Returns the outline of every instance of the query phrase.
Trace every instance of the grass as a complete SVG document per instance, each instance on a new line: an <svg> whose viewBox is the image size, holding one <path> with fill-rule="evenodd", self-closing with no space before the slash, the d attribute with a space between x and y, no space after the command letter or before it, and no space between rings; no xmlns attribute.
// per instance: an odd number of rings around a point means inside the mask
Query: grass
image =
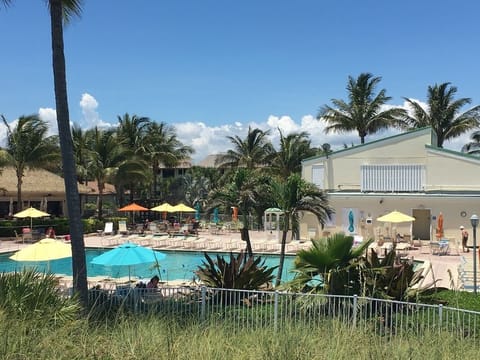
<svg viewBox="0 0 480 360"><path fill-rule="evenodd" d="M4 313L0 315L0 358L5 359L136 359L223 359L227 358L246 359L367 359L392 357L396 359L443 359L468 357L475 358L478 352L477 344L468 339L461 340L448 333L430 333L420 339L414 336L388 340L361 330L353 330L335 321L326 322L318 326L287 326L275 333L272 329L249 330L233 332L221 325L208 325L199 323L181 324L171 319L163 319L151 316L136 318L123 318L110 325L92 325L82 320L73 321L57 326L47 324L42 328L36 323L11 321Z"/></svg>

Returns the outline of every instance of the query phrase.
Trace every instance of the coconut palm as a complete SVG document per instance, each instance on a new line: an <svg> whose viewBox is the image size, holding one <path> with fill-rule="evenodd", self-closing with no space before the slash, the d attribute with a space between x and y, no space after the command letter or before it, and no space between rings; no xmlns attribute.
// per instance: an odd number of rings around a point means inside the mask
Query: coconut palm
<svg viewBox="0 0 480 360"><path fill-rule="evenodd" d="M147 127L147 133L144 140L142 151L150 166L153 183L153 187L151 191L151 197L154 198L158 190L158 181L157 176L160 165L163 165L167 167L175 167L182 161L188 159L194 151L190 146L185 145L178 139L174 128L163 122L159 123L155 122L150 122Z"/></svg>
<svg viewBox="0 0 480 360"><path fill-rule="evenodd" d="M471 155L480 156L480 131L474 131L470 136L471 142L468 143L463 146L461 150L463 152Z"/></svg>
<svg viewBox="0 0 480 360"><path fill-rule="evenodd" d="M466 98L454 99L457 89L448 82L428 87L427 102L427 108L425 109L416 101L408 98L404 98L413 110L412 115L407 115L404 119L405 125L411 128L419 128L431 126L436 135L437 141L436 146L443 147L443 142L455 138L471 130L480 125L480 105L475 106L464 112L460 112L460 109L466 105L471 103L471 98Z"/></svg>
<svg viewBox="0 0 480 360"><path fill-rule="evenodd" d="M274 173L284 179L293 173L300 173L302 167L301 163L303 159L316 155L317 150L311 147L311 141L309 140L309 136L307 132L293 133L285 136L279 128L280 138L280 147L279 151L275 153L272 163L272 169Z"/></svg>
<svg viewBox="0 0 480 360"><path fill-rule="evenodd" d="M277 207L283 210L282 236L280 257L280 261L276 281L276 285L280 284L282 276L285 254L285 247L287 238L287 234L290 228L298 223L299 211L307 211L313 213L317 218L322 227L334 211L328 204L327 195L313 184L305 181L297 174L291 174L286 181L282 180L273 181L271 185L271 193L272 197L276 202Z"/></svg>
<svg viewBox="0 0 480 360"><path fill-rule="evenodd" d="M79 292L80 298L83 305L87 305L88 297L85 251L83 236L83 225L81 219L81 210L76 173L76 168L73 147L73 143L70 131L70 123L67 92L65 58L64 53L63 24L68 22L70 18L81 14L82 0L47 0L48 2L51 23L53 75L57 120L62 160L62 166L65 184L65 189L67 197L67 204L69 219L69 229L71 237L73 281L74 291ZM13 0L0 0L5 5L11 4Z"/></svg>
<svg viewBox="0 0 480 360"><path fill-rule="evenodd" d="M250 126L245 140L238 136L230 136L226 137L233 143L234 149L230 149L226 153L219 156L216 161L216 164L222 167L233 167L231 168L242 167L252 169L267 165L274 153L274 149L268 138L269 131L263 131L257 128L253 129Z"/></svg>
<svg viewBox="0 0 480 360"><path fill-rule="evenodd" d="M398 124L398 119L405 116L405 110L398 108L385 109L386 103L392 99L386 95L386 90L382 88L376 96L375 89L381 80L381 77L374 77L369 73L361 73L356 80L349 75L347 87L348 95L348 102L338 99L332 99L333 107L328 105L323 106L318 112L317 119L325 121L328 125L325 129L325 133L334 132L344 132L357 131L360 138L361 143L364 144L366 136Z"/></svg>
<svg viewBox="0 0 480 360"><path fill-rule="evenodd" d="M87 163L89 155L89 151L88 142L89 144L88 136L92 132L85 131L77 124L72 125L72 137L74 149L74 155L77 167L77 177L81 183L87 183L89 178L88 164Z"/></svg>
<svg viewBox="0 0 480 360"><path fill-rule="evenodd" d="M47 123L39 119L37 115L32 115L28 116L21 116L18 120L16 126L12 129L6 119L2 116L2 120L7 129L7 146L2 157L11 166L15 169L17 180L17 211L23 210L22 191L23 176L24 178L26 168L44 168L47 164L58 161L60 156L56 137L47 137L48 127Z"/></svg>

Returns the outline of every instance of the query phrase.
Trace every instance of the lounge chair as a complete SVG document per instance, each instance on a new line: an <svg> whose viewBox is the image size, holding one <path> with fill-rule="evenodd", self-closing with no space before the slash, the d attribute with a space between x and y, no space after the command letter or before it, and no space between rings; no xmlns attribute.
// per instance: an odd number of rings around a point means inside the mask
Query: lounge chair
<svg viewBox="0 0 480 360"><path fill-rule="evenodd" d="M121 221L118 222L118 234L127 235L129 234L129 232L127 228L126 221L121 220Z"/></svg>
<svg viewBox="0 0 480 360"><path fill-rule="evenodd" d="M106 222L105 225L104 229L101 234L103 236L109 234L107 235L112 235L114 234L113 227L113 222Z"/></svg>

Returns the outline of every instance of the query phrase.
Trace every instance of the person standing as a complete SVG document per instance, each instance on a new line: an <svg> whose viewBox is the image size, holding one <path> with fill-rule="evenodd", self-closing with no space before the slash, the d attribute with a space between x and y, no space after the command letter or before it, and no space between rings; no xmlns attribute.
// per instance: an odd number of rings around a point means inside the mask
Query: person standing
<svg viewBox="0 0 480 360"><path fill-rule="evenodd" d="M463 227L465 226L460 226L462 243L462 251L465 252L469 252L469 248L467 247L468 237L469 236L468 231Z"/></svg>

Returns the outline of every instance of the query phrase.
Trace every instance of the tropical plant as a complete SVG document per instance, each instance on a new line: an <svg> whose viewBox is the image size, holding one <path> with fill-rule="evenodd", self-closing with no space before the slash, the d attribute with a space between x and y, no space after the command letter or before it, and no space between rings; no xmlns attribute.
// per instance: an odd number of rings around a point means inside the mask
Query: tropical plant
<svg viewBox="0 0 480 360"><path fill-rule="evenodd" d="M7 146L2 155L6 162L15 169L17 180L17 211L23 210L22 191L23 176L24 178L26 168L42 168L59 159L59 151L56 137L47 137L48 128L47 123L39 119L37 115L31 115L29 116L21 116L18 120L16 126L12 129L6 119L2 116L3 122L7 129Z"/></svg>
<svg viewBox="0 0 480 360"><path fill-rule="evenodd" d="M315 155L317 151L311 147L311 141L309 140L307 132L293 133L285 136L279 128L280 140L280 146L279 151L274 154L274 158L272 162L272 171L283 179L287 179L289 175L296 173L300 174L302 167L302 160Z"/></svg>
<svg viewBox="0 0 480 360"><path fill-rule="evenodd" d="M72 137L71 138L66 78L66 69L64 51L63 24L68 22L73 16L80 16L82 0L47 0L51 23L51 40L54 86L57 120L62 160L62 168L64 177L68 214L70 221L70 229L72 252L72 264L74 289L79 292L82 304L86 306L88 296L85 251L81 214L80 197L78 191L78 187ZM0 0L5 5L11 4L13 0Z"/></svg>
<svg viewBox="0 0 480 360"><path fill-rule="evenodd" d="M241 239L246 242L247 254L253 257L253 252L249 234L250 223L249 222L249 213L254 210L257 202L257 196L261 190L259 189L260 182L256 172L247 168L238 168L228 179L222 187L212 190L209 195L209 202L211 207L222 206L228 210L233 206L238 207L242 225L240 229L241 235Z"/></svg>
<svg viewBox="0 0 480 360"><path fill-rule="evenodd" d="M325 134L333 131L340 133L344 132L357 131L362 145L365 141L365 137L384 129L398 125L399 119L405 116L405 111L400 108L392 108L386 109L385 105L392 98L386 95L386 90L382 88L376 96L375 89L381 80L381 77L374 77L369 73L361 73L356 80L349 75L348 83L346 88L348 92L348 102L338 99L332 99L333 107L325 104L318 112L317 119L325 121L328 125L325 129Z"/></svg>
<svg viewBox="0 0 480 360"><path fill-rule="evenodd" d="M359 294L360 289L358 265L362 256L373 240L371 239L362 243L357 247L353 247L353 237L342 233L337 233L325 238L317 239L312 239L312 245L310 248L298 251L296 257L294 265L295 278L284 286L294 290L318 292L324 292L328 294L345 295L350 295Z"/></svg>
<svg viewBox="0 0 480 360"><path fill-rule="evenodd" d="M192 148L183 144L177 137L174 128L169 126L165 123L161 122L162 123L150 122L146 129L147 133L145 136L142 151L150 166L152 174L153 183L153 187L151 191L151 197L156 198L158 183L157 176L160 165L168 167L175 167L182 161L187 159L194 152Z"/></svg>
<svg viewBox="0 0 480 360"><path fill-rule="evenodd" d="M413 109L413 115L407 114L404 120L405 126L412 128L419 128L431 126L436 135L437 141L436 146L443 147L443 142L455 138L479 126L480 122L480 104L464 112L460 112L460 109L466 105L471 103L471 99L467 98L453 99L458 90L448 82L438 85L428 86L427 102L427 106L426 110L419 102L408 98L404 98Z"/></svg>
<svg viewBox="0 0 480 360"><path fill-rule="evenodd" d="M59 291L58 281L53 274L45 274L39 273L35 270L25 270L21 272L5 273L0 273L0 311L19 321L32 320L44 323L50 322L59 324L74 320L78 315L80 308L78 302L75 298L62 296Z"/></svg>
<svg viewBox="0 0 480 360"><path fill-rule="evenodd" d="M274 147L268 139L269 131L263 131L257 128L253 129L250 126L245 140L238 136L229 136L227 137L231 142L235 149L230 149L224 154L218 156L215 162L221 167L232 167L230 168L244 167L248 169L252 169L267 165L271 159L274 153Z"/></svg>
<svg viewBox="0 0 480 360"><path fill-rule="evenodd" d="M471 141L463 146L461 150L463 152L472 155L479 156L480 154L480 131L474 131L470 136Z"/></svg>
<svg viewBox="0 0 480 360"><path fill-rule="evenodd" d="M88 182L89 178L88 163L88 159L90 155L89 142L88 136L91 135L91 132L83 130L77 123L72 126L72 138L74 150L74 154L77 170L77 176L80 182L84 184Z"/></svg>
<svg viewBox="0 0 480 360"><path fill-rule="evenodd" d="M333 213L333 209L329 206L326 193L318 189L314 184L306 182L298 174L294 174L287 177L286 181L280 180L273 181L271 185L271 192L272 198L276 201L277 207L281 209L283 213L282 236L279 267L279 271L277 274L276 285L280 285L281 281L285 255L285 249L287 238L287 234L290 228L296 228L298 224L299 211L307 211L313 213L317 218L322 227L323 227L327 220Z"/></svg>
<svg viewBox="0 0 480 360"><path fill-rule="evenodd" d="M230 253L228 262L223 255L217 255L215 261L206 253L204 253L205 259L199 267L196 273L202 283L210 287L217 288L251 290L256 290L270 286L274 277L272 273L277 267L270 267L265 266L265 260L260 257L250 257L246 258L244 253L242 252L236 255Z"/></svg>

